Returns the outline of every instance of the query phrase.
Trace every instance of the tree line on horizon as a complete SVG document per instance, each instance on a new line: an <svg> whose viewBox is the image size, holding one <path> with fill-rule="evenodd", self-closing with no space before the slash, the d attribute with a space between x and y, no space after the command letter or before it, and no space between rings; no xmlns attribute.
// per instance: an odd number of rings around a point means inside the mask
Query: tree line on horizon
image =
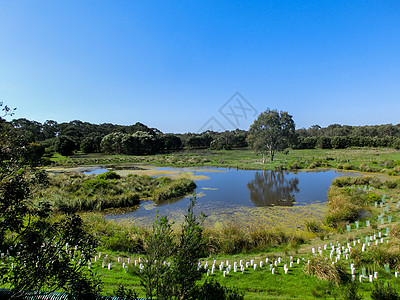
<svg viewBox="0 0 400 300"><path fill-rule="evenodd" d="M177 151L183 149L207 149L216 150L248 147L248 131L238 129L231 131L220 132L208 131L200 133L187 133L181 134L169 133L165 134L156 128L152 128L138 122L132 125L118 125L109 123L97 124L76 120L69 122L58 123L52 120L48 120L43 123L28 120L24 118L20 118L9 121L2 120L4 126L8 127L9 134L21 143L31 148L33 155L39 155L50 156L55 152L68 156L79 150L85 153L100 153L138 155L144 155ZM294 149L312 149L316 148L331 149L342 149L352 147L389 147L400 149L400 124L394 125L390 124L380 125L354 126L334 124L324 128L318 125L314 125L307 129L303 128L296 130L290 146Z"/></svg>

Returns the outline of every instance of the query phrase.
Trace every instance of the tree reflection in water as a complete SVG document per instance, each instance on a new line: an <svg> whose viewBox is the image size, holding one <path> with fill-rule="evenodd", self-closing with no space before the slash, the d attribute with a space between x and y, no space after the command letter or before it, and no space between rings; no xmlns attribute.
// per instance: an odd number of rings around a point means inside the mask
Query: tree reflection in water
<svg viewBox="0 0 400 300"><path fill-rule="evenodd" d="M295 201L294 192L299 192L298 185L299 181L297 177L288 179L288 172L266 171L261 172L256 172L254 180L246 185L250 191L250 199L257 207L268 206L292 206Z"/></svg>

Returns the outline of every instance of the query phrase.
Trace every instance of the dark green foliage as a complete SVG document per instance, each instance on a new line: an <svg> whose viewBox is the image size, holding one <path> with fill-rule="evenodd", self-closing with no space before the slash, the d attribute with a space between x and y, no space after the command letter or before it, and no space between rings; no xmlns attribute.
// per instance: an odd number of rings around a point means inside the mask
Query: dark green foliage
<svg viewBox="0 0 400 300"><path fill-rule="evenodd" d="M196 286L196 281L200 280L202 276L201 272L197 270L198 266L198 260L205 254L205 241L202 236L203 230L202 224L204 219L203 215L198 218L194 215L193 210L195 201L193 198L184 221L181 225L181 231L176 242L171 226L167 217L160 217L156 216L156 220L153 224L152 231L147 237L145 241L145 250L146 254L140 270L135 269L133 272L140 277L141 284L146 293L146 297L150 299L197 299L198 290Z"/></svg>
<svg viewBox="0 0 400 300"><path fill-rule="evenodd" d="M253 148L255 152L263 154L263 163L265 162L264 155L269 155L272 163L276 151L282 151L289 147L293 142L295 138L295 124L291 116L286 112L267 109L265 112L261 113L251 126L249 132L247 139L248 144Z"/></svg>
<svg viewBox="0 0 400 300"><path fill-rule="evenodd" d="M35 167L39 165L41 161L41 159L45 152L45 148L43 146L38 143L33 143L33 142L28 144L25 148L24 160L23 163L31 166Z"/></svg>
<svg viewBox="0 0 400 300"><path fill-rule="evenodd" d="M400 182L399 180L394 181L393 179L393 181L389 180L387 180L384 182L383 183L386 187L390 189L394 189L398 187Z"/></svg>
<svg viewBox="0 0 400 300"><path fill-rule="evenodd" d="M351 140L349 137L345 136L336 136L332 138L330 142L332 147L332 148L337 149L343 149L348 148L351 144Z"/></svg>
<svg viewBox="0 0 400 300"><path fill-rule="evenodd" d="M385 286L385 284L381 282L378 282L374 283L374 289L372 290L371 297L374 300L396 300L400 299L400 298L397 292L388 282Z"/></svg>
<svg viewBox="0 0 400 300"><path fill-rule="evenodd" d="M119 154L123 153L122 150L122 140L124 136L125 135L119 132L115 132L107 135L103 138L100 145L101 151L101 152L111 154Z"/></svg>
<svg viewBox="0 0 400 300"><path fill-rule="evenodd" d="M390 124L374 126L352 126L333 124L325 128L315 125L307 129L299 129L296 131L297 137L295 148L300 149L313 149L316 145L320 148L327 149L333 148L338 149L342 149L352 147L391 147L396 149L400 149L400 129L398 125L394 126Z"/></svg>
<svg viewBox="0 0 400 300"><path fill-rule="evenodd" d="M204 149L209 148L211 143L213 139L211 135L208 133L202 133L204 134L196 135L192 135L187 138L185 144L188 149Z"/></svg>
<svg viewBox="0 0 400 300"><path fill-rule="evenodd" d="M102 139L101 144L101 151L106 153L113 154L143 155L146 154L154 154L161 150L163 145L157 136L148 132L141 131L137 131L131 134L116 132L107 135Z"/></svg>
<svg viewBox="0 0 400 300"><path fill-rule="evenodd" d="M112 179L110 180L115 179L120 179L121 177L120 175L115 172L111 171L107 171L107 172L97 175L96 179L103 179L105 180Z"/></svg>
<svg viewBox="0 0 400 300"><path fill-rule="evenodd" d="M205 149L210 147L214 149L228 149L248 146L246 140L248 132L241 130L218 132L207 131L200 134L187 133L183 134L163 134L158 130L138 122L132 125L124 126L106 123L102 124L93 124L76 120L66 123L58 123L52 120L48 120L42 124L38 122L20 118L7 123L24 144L32 142L42 142L48 139L57 139L61 136L68 136L75 144L74 151L79 149L86 153L104 152L108 153L140 155L144 153L156 153L162 151L175 151L181 149L183 145L189 149ZM299 129L295 131L296 136L291 141L291 146L296 149L312 149L316 147L342 149L352 147L391 147L400 150L400 126L390 124L374 126L352 126L333 124L323 128L315 124L307 129ZM111 134L122 134L124 138L119 138L117 143L110 141L102 143L102 138ZM150 140L154 139L149 147L148 141L132 136L139 132L151 136ZM8 106L9 112L3 111L5 115L14 113Z"/></svg>
<svg viewBox="0 0 400 300"><path fill-rule="evenodd" d="M166 299L171 296L173 292L172 273L172 269L165 263L173 253L175 246L173 239L173 233L169 221L167 217L163 217L159 218L156 214L156 219L153 224L151 234L148 235L145 241L146 248L145 249L146 253L145 258L142 264L142 269L140 270L135 269L134 273L139 276L141 284L145 292L147 298L152 299L155 297L158 299Z"/></svg>
<svg viewBox="0 0 400 300"><path fill-rule="evenodd" d="M176 150L178 150L182 148L182 141L179 137L179 136L172 134L166 134L161 137L161 140L163 144L163 149L167 151Z"/></svg>
<svg viewBox="0 0 400 300"><path fill-rule="evenodd" d="M359 300L363 299L363 296L358 292L359 288L358 284L354 280L343 287L343 290L342 295L344 300Z"/></svg>
<svg viewBox="0 0 400 300"><path fill-rule="evenodd" d="M125 288L123 285L119 285L119 287L114 292L114 294L115 296L125 300L137 300L138 298L138 296L136 292L132 289Z"/></svg>
<svg viewBox="0 0 400 300"><path fill-rule="evenodd" d="M317 147L323 149L331 149L332 147L331 142L331 138L324 136L323 137L319 137L317 143Z"/></svg>
<svg viewBox="0 0 400 300"><path fill-rule="evenodd" d="M398 139L393 140L392 145L392 147L398 150L400 149L400 138L396 138Z"/></svg>
<svg viewBox="0 0 400 300"><path fill-rule="evenodd" d="M222 286L218 281L210 279L212 280L206 280L199 288L196 297L193 299L200 300L244 300L244 294L239 292L237 289L232 289Z"/></svg>
<svg viewBox="0 0 400 300"><path fill-rule="evenodd" d="M202 236L203 230L202 226L205 216L202 214L199 218L195 216L193 210L195 203L195 199L191 199L191 203L188 208L188 211L183 223L181 225L181 232L179 238L179 240L175 254L172 259L173 267L172 277L174 285L174 292L176 299L190 299L190 297L196 294L196 281L201 279L202 275L197 269L198 260L204 256L206 243Z"/></svg>
<svg viewBox="0 0 400 300"><path fill-rule="evenodd" d="M0 275L2 283L10 286L14 297L21 297L34 291L53 290L62 290L70 293L77 299L92 299L99 293L100 283L84 265L93 257L97 242L91 235L87 233L80 217L76 215L60 216L56 221L51 218L51 206L41 201L35 204L31 202L32 191L38 190L48 184L48 177L44 171L35 174L33 170L25 170L23 163L23 147L15 144L13 140L9 140L6 132L0 132L0 194L0 247L5 254L0 257L1 262Z"/></svg>
<svg viewBox="0 0 400 300"><path fill-rule="evenodd" d="M143 248L144 241L140 239L130 236L129 233L125 232L117 232L112 236L108 237L105 241L104 246L108 249L113 251L117 251L129 253L135 253L139 254L144 253L144 246Z"/></svg>
<svg viewBox="0 0 400 300"><path fill-rule="evenodd" d="M75 142L71 137L64 135L61 136L57 137L55 144L55 150L62 155L67 156L68 156L72 155L73 151L78 149Z"/></svg>
<svg viewBox="0 0 400 300"><path fill-rule="evenodd" d="M97 133L93 133L83 139L80 143L80 150L85 153L97 153L101 151L100 145L101 143L102 137L103 136Z"/></svg>
<svg viewBox="0 0 400 300"><path fill-rule="evenodd" d="M230 150L232 149L232 145L228 143L226 143L223 139L217 138L218 139L214 139L210 144L210 149L213 150Z"/></svg>

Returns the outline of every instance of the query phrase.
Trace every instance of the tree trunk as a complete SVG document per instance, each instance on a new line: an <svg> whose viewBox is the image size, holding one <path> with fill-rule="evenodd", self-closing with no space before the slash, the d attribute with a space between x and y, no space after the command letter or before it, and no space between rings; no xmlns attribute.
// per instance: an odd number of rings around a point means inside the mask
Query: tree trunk
<svg viewBox="0 0 400 300"><path fill-rule="evenodd" d="M270 153L270 162L273 162L274 152L271 148Z"/></svg>
<svg viewBox="0 0 400 300"><path fill-rule="evenodd" d="M265 154L263 152L262 156L263 154L262 163L265 164Z"/></svg>

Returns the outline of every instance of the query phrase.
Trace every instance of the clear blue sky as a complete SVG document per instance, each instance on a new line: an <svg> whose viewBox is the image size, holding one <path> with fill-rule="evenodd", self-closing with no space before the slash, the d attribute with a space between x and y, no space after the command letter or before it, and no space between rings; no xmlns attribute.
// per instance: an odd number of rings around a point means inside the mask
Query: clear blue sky
<svg viewBox="0 0 400 300"><path fill-rule="evenodd" d="M297 129L317 124L324 126L335 123L353 125L400 123L400 1L303 1L83 1L1 0L0 5L0 100L10 106L18 108L16 118L26 118L41 122L50 119L60 122L78 119L94 123L132 124L138 121L166 132L195 132L213 116L227 129L233 129L218 111L238 90L259 113L269 108L287 111L293 116ZM243 121L239 127L248 128Z"/></svg>

